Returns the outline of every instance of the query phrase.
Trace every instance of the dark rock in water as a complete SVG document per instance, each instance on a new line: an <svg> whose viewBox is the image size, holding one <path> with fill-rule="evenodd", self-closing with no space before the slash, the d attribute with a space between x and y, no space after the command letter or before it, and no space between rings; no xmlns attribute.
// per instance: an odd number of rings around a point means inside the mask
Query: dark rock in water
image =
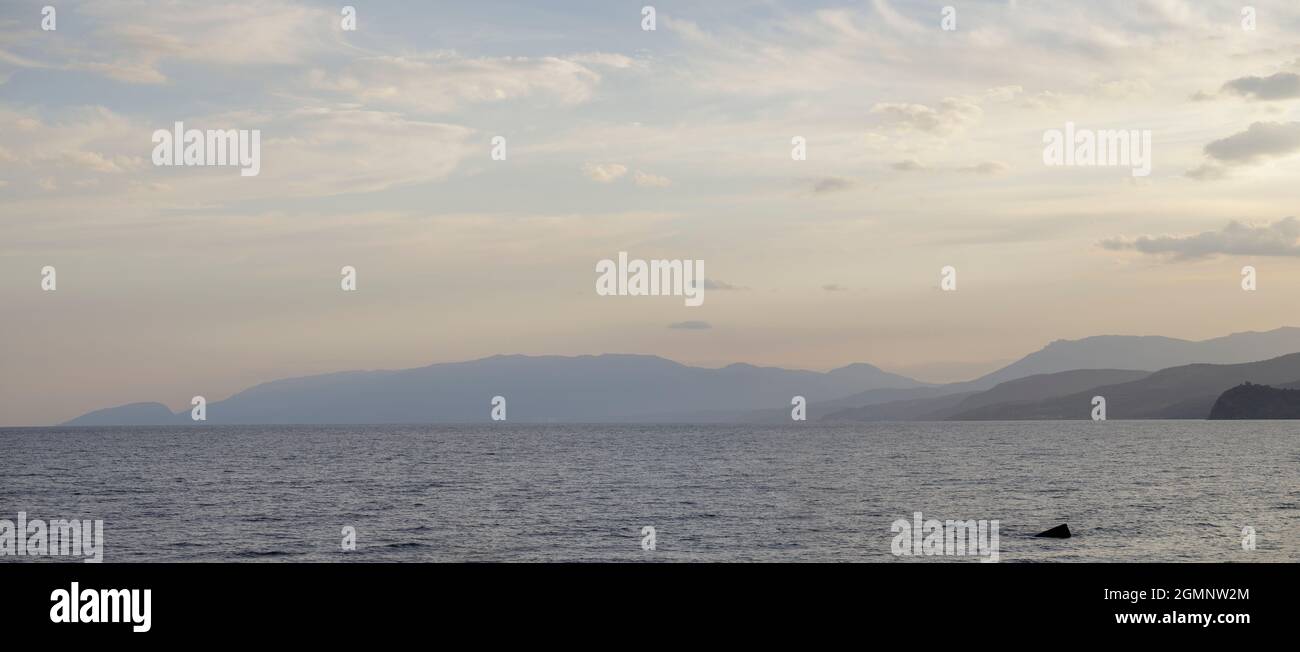
<svg viewBox="0 0 1300 652"><path fill-rule="evenodd" d="M1058 538L1070 538L1072 535L1067 524L1062 524L1035 535L1035 537Z"/></svg>

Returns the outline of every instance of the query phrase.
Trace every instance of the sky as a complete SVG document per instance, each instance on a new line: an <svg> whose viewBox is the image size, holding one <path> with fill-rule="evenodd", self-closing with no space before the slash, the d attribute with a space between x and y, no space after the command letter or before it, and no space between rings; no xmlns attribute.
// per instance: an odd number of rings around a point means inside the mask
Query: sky
<svg viewBox="0 0 1300 652"><path fill-rule="evenodd" d="M861 361L933 382L969 379L1058 340L1105 334L1161 335L1193 339L1300 324L1300 223L1293 218L1300 189L1300 4L1257 1L1247 30L1241 3L1164 0L969 2L654 2L655 30L643 30L643 1L356 3L356 30L341 28L341 2L55 2L55 30L42 30L42 1L0 5L0 425L43 425L130 401L161 401L179 410L196 394L217 401L260 381L341 370L402 368L502 354L642 353L710 367L735 362L823 370ZM624 250L633 258L704 260L704 305L690 307L679 297L599 296L594 266ZM260 174L245 177L232 167L155 166L152 134L177 122L189 128L261 130ZM1150 131L1151 174L1136 177L1129 166L1047 166L1044 135L1069 123L1084 130ZM357 269L357 291L339 288L343 266ZM1243 291L1241 269L1256 268L1257 290ZM941 290L942 268L956 269L956 290ZM506 160L490 156L497 136L507 139ZM56 268L56 290L41 288L46 266ZM806 159L792 158L793 138L805 139ZM944 30L944 4L954 8L955 29Z"/></svg>

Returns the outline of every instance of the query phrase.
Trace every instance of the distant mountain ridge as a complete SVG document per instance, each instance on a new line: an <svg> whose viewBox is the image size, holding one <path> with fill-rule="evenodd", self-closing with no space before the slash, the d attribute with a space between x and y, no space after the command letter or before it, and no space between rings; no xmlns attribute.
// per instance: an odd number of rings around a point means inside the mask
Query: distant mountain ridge
<svg viewBox="0 0 1300 652"><path fill-rule="evenodd" d="M835 414L837 419L889 420L881 417L895 409L865 410L857 417L844 411L884 403L990 390L1007 381L1077 370L1152 371L1193 363L1230 364L1265 360L1300 351L1300 327L1282 327L1264 332L1249 331L1198 341L1155 336L1133 336L1103 335L1074 340L1058 340L1000 369L973 380L917 389L887 390L869 390L856 395L809 406L809 413L823 416ZM902 420L918 419L927 406L916 404L903 411L910 416ZM953 405L943 401L945 411ZM933 418L950 418L937 413Z"/></svg>
<svg viewBox="0 0 1300 652"><path fill-rule="evenodd" d="M1041 400L994 404L953 415L952 419L969 420L1080 419L1090 418L1092 396L1105 397L1108 419L1207 419L1218 397L1228 389L1246 382L1274 385L1292 382L1300 378L1300 353L1293 353L1272 359L1249 363L1222 365L1197 363L1164 369L1130 382L1102 385L1082 391Z"/></svg>
<svg viewBox="0 0 1300 652"><path fill-rule="evenodd" d="M861 420L1086 418L1089 392L1106 392L1111 418L1205 418L1219 393L1241 382L1282 383L1300 379L1291 364L1242 366L1300 351L1300 328L1287 327L1265 332L1240 333L1198 342L1148 336L1102 336L1055 342L1001 369L971 381L933 386L859 362L822 373L736 363L719 369L694 367L649 355L541 356L507 355L400 370L352 371L270 381L207 405L207 424L439 423L488 421L492 396L506 397L508 420L522 422L744 422L789 420L792 396L806 397L809 419ZM73 426L191 424L188 409L174 413L159 403L135 403L91 412L64 423ZM1232 362L1241 368L1225 371L1208 368ZM1174 371L1185 365L1202 369Z"/></svg>
<svg viewBox="0 0 1300 652"><path fill-rule="evenodd" d="M1150 372L1137 370L1084 369L1045 374L1040 374L1001 383L986 391L970 391L936 397L887 402L833 412L824 418L831 420L864 421L913 420L962 420L979 417L969 417L993 406L1052 398L1104 385L1131 381L1148 376Z"/></svg>
<svg viewBox="0 0 1300 652"><path fill-rule="evenodd" d="M610 354L594 356L540 356L502 355L464 362L443 363L405 370L352 371L272 381L252 387L224 400L207 403L206 414L208 424L279 424L473 422L489 420L491 398L505 396L508 420L525 422L676 421L734 421L747 412L774 405L790 405L792 396L801 395L812 401L833 399L877 387L915 388L923 384L860 362L823 373L739 364L716 369L688 366L655 356ZM151 425L191 423L188 408L174 414L159 404L139 403L91 412L63 425Z"/></svg>
<svg viewBox="0 0 1300 652"><path fill-rule="evenodd" d="M1017 361L977 380L989 386L1009 380L1039 374L1078 369L1108 369L1157 370L1197 362L1211 364L1231 364L1264 360L1300 351L1300 327L1283 327L1263 332L1249 331L1198 341L1155 336L1128 336L1108 335L1089 337L1077 340L1057 340Z"/></svg>

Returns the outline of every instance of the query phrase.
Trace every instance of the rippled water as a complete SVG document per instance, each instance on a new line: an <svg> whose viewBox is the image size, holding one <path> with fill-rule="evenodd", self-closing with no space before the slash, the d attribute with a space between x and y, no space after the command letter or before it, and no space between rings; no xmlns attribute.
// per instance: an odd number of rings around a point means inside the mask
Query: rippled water
<svg viewBox="0 0 1300 652"><path fill-rule="evenodd" d="M1130 422L1112 421L751 426L353 426L40 429L0 429L0 517L104 519L107 561L549 561L638 560L740 561L892 561L890 523L920 510L930 519L999 519L1002 561L1300 561L1300 422ZM1076 537L1066 540L1035 539L1028 535L1067 521ZM642 551L640 530L647 525L656 527L657 550ZM357 550L340 552L343 526L357 528ZM1242 550L1242 527L1256 528L1257 550Z"/></svg>

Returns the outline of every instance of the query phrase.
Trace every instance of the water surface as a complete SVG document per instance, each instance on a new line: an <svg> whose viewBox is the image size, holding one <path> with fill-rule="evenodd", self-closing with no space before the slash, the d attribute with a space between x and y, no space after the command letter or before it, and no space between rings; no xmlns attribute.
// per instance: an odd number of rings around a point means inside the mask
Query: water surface
<svg viewBox="0 0 1300 652"><path fill-rule="evenodd" d="M1001 561L1300 561L1300 422L1027 422L753 425L490 425L202 427L0 429L0 518L85 518L105 520L105 561L892 561L890 523L921 510L926 518L999 520ZM1066 540L1035 539L1028 535L1067 521L1076 537ZM642 551L640 530L646 524L656 528L657 550ZM341 552L343 526L357 529L357 550ZM1257 550L1242 550L1242 527L1256 528Z"/></svg>

